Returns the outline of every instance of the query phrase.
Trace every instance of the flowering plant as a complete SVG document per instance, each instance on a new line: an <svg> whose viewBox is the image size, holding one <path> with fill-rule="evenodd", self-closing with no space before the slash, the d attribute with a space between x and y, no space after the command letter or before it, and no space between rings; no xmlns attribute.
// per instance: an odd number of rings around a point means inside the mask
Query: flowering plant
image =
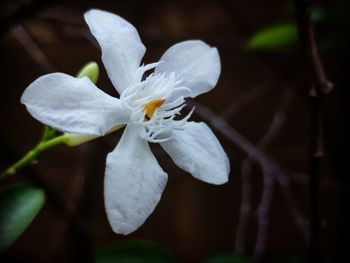
<svg viewBox="0 0 350 263"><path fill-rule="evenodd" d="M127 126L117 147L107 157L104 185L105 208L110 224L116 233L129 234L141 226L157 205L167 181L167 174L162 170L150 149L149 143L159 143L179 167L190 173L196 178L212 184L222 184L227 182L230 168L228 159L218 140L206 124L188 121L193 110L182 119L176 118L185 105L185 98L197 96L214 88L220 75L220 60L217 49L197 40L184 41L170 47L161 58L159 62L141 66L141 60L146 50L135 28L121 17L101 10L89 10L84 16L89 27L102 49L102 59L109 77L121 98L116 98L108 95L96 87L88 77L76 78L63 73L53 73L40 77L27 87L22 96L21 101L33 117L45 124L63 132L88 136L101 136L121 125ZM145 73L151 70L155 71L144 78Z"/></svg>

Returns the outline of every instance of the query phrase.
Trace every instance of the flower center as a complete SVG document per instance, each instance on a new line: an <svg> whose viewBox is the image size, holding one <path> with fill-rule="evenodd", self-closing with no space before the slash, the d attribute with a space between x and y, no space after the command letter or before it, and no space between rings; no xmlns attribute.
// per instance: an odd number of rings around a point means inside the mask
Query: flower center
<svg viewBox="0 0 350 263"><path fill-rule="evenodd" d="M176 77L175 73L165 74L156 74L152 73L143 80L143 76L145 72L154 68L158 63L154 63L139 67L136 73L135 81L131 83L129 87L122 92L120 99L130 111L130 122L138 127L140 137L150 142L155 143L163 142L171 139L172 134L171 130L182 130L187 121L191 116L193 109L182 119L176 117L181 114L181 110L185 107L185 99L181 94L185 91L189 91L189 89L181 85L181 80Z"/></svg>
<svg viewBox="0 0 350 263"><path fill-rule="evenodd" d="M153 100L145 104L144 103L143 110L144 111L146 116L150 119L152 118L157 108L158 108L164 104L165 100L166 99L160 98Z"/></svg>

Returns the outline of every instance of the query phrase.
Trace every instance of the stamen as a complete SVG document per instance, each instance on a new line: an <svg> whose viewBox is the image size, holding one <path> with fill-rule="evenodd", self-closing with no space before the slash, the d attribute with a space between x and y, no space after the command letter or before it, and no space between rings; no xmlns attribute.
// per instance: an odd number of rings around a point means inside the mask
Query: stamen
<svg viewBox="0 0 350 263"><path fill-rule="evenodd" d="M144 139L153 143L166 141L171 139L171 130L182 130L187 121L192 114L193 110L186 116L182 119L177 118L185 105L184 94L189 94L190 89L181 85L183 81L173 73L168 74L162 73L151 73L144 79L144 73L156 67L159 63L154 63L147 65L143 65L137 70L135 78L128 88L122 92L120 99L130 111L130 121L139 127L139 135Z"/></svg>
<svg viewBox="0 0 350 263"><path fill-rule="evenodd" d="M152 118L157 108L158 108L164 104L165 100L166 99L160 98L151 101L145 104L144 103L143 110L144 111L146 116L150 119Z"/></svg>

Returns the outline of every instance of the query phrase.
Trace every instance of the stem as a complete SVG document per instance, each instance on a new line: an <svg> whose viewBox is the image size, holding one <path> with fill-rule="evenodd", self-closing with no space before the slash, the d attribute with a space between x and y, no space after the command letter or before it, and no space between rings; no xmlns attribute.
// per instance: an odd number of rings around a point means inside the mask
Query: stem
<svg viewBox="0 0 350 263"><path fill-rule="evenodd" d="M95 139L101 137L96 135L85 135L65 133L62 135L49 139L55 131L52 128L45 126L43 135L41 141L33 149L28 152L19 160L3 172L0 175L0 180L1 180L11 175L15 175L17 171L33 163L38 155L42 152L63 143L71 147L80 145L81 144ZM125 127L125 124L118 124L105 133L109 134L122 128Z"/></svg>
<svg viewBox="0 0 350 263"><path fill-rule="evenodd" d="M191 109L194 105L198 115L209 123L212 127L220 132L230 141L235 144L248 154L249 158L258 163L263 172L271 176L279 183L282 188L283 193L296 224L305 240L308 240L308 228L306 220L300 209L291 189L290 181L289 177L278 164L273 161L261 150L249 141L225 121L201 103L193 100L188 100L187 104Z"/></svg>
<svg viewBox="0 0 350 263"><path fill-rule="evenodd" d="M319 189L319 184L321 172L321 162L324 155L323 142L323 107L322 105L323 97L329 93L333 88L333 84L328 80L319 55L315 35L314 28L311 22L311 0L295 0L295 4L298 27L300 42L302 48L305 54L305 58L312 78L312 87L310 95L313 96L312 101L311 123L310 132L309 159L309 175L310 181L309 185L310 203L310 219L311 223L310 230L310 262L319 263L322 259L321 255L320 228L320 212Z"/></svg>
<svg viewBox="0 0 350 263"><path fill-rule="evenodd" d="M310 92L310 95L316 97L321 97L329 93L333 88L333 83L329 81L327 77L319 54L317 45L315 37L315 33L314 28L311 21L311 0L295 0L295 7L297 19L299 38L301 47L304 53L308 68L311 74L312 81L313 86Z"/></svg>
<svg viewBox="0 0 350 263"><path fill-rule="evenodd" d="M313 101L311 118L309 154L309 191L311 211L310 212L310 262L319 263L321 259L320 228L320 217L319 184L321 171L320 167L323 154L323 147L322 142L323 134L323 116L322 112L321 103L316 97L314 101Z"/></svg>
<svg viewBox="0 0 350 263"><path fill-rule="evenodd" d="M67 140L67 136L68 135L64 134L63 135L56 137L46 141L42 141L37 144L33 149L28 152L20 159L3 172L0 175L0 180L12 175L16 174L16 172L28 165L32 164L40 153L44 151L60 144L65 143L66 138Z"/></svg>

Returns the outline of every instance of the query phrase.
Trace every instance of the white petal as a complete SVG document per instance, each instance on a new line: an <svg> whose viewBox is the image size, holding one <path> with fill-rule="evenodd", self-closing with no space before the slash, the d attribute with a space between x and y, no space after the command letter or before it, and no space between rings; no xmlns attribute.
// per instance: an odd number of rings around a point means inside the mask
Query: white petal
<svg viewBox="0 0 350 263"><path fill-rule="evenodd" d="M105 207L108 219L114 232L126 235L134 231L139 228L153 211L158 203L167 181L167 174L162 170L150 149L148 142L140 138L136 127L128 125L121 140L115 150L108 155L104 185Z"/></svg>
<svg viewBox="0 0 350 263"><path fill-rule="evenodd" d="M155 70L156 73L165 73L170 74L171 72L175 72L176 76L182 79L181 85L191 89L191 92L186 92L186 96L194 97L200 94L207 92L215 87L216 84L220 75L221 69L220 58L217 49L208 45L202 41L198 40L192 40L188 41L184 41L174 45L167 50L160 59L162 63L157 66Z"/></svg>
<svg viewBox="0 0 350 263"><path fill-rule="evenodd" d="M102 50L102 59L107 71L108 75L116 89L121 94L136 77L136 72L144 55L146 49L142 43L135 27L121 17L108 12L94 9L89 11L84 14L85 19L92 33L97 40Z"/></svg>
<svg viewBox="0 0 350 263"><path fill-rule="evenodd" d="M218 140L210 129L205 123L187 122L183 130L173 130L171 140L161 143L162 146L172 159L179 167L192 174L196 178L205 182L219 185L227 182L230 169L229 160Z"/></svg>
<svg viewBox="0 0 350 263"><path fill-rule="evenodd" d="M41 122L63 132L82 134L102 135L117 124L125 123L127 119L126 113L119 99L110 96L99 89L86 77L82 78L75 78L63 73L54 73L40 77L28 86L21 98L21 103L23 103L32 116Z"/></svg>

